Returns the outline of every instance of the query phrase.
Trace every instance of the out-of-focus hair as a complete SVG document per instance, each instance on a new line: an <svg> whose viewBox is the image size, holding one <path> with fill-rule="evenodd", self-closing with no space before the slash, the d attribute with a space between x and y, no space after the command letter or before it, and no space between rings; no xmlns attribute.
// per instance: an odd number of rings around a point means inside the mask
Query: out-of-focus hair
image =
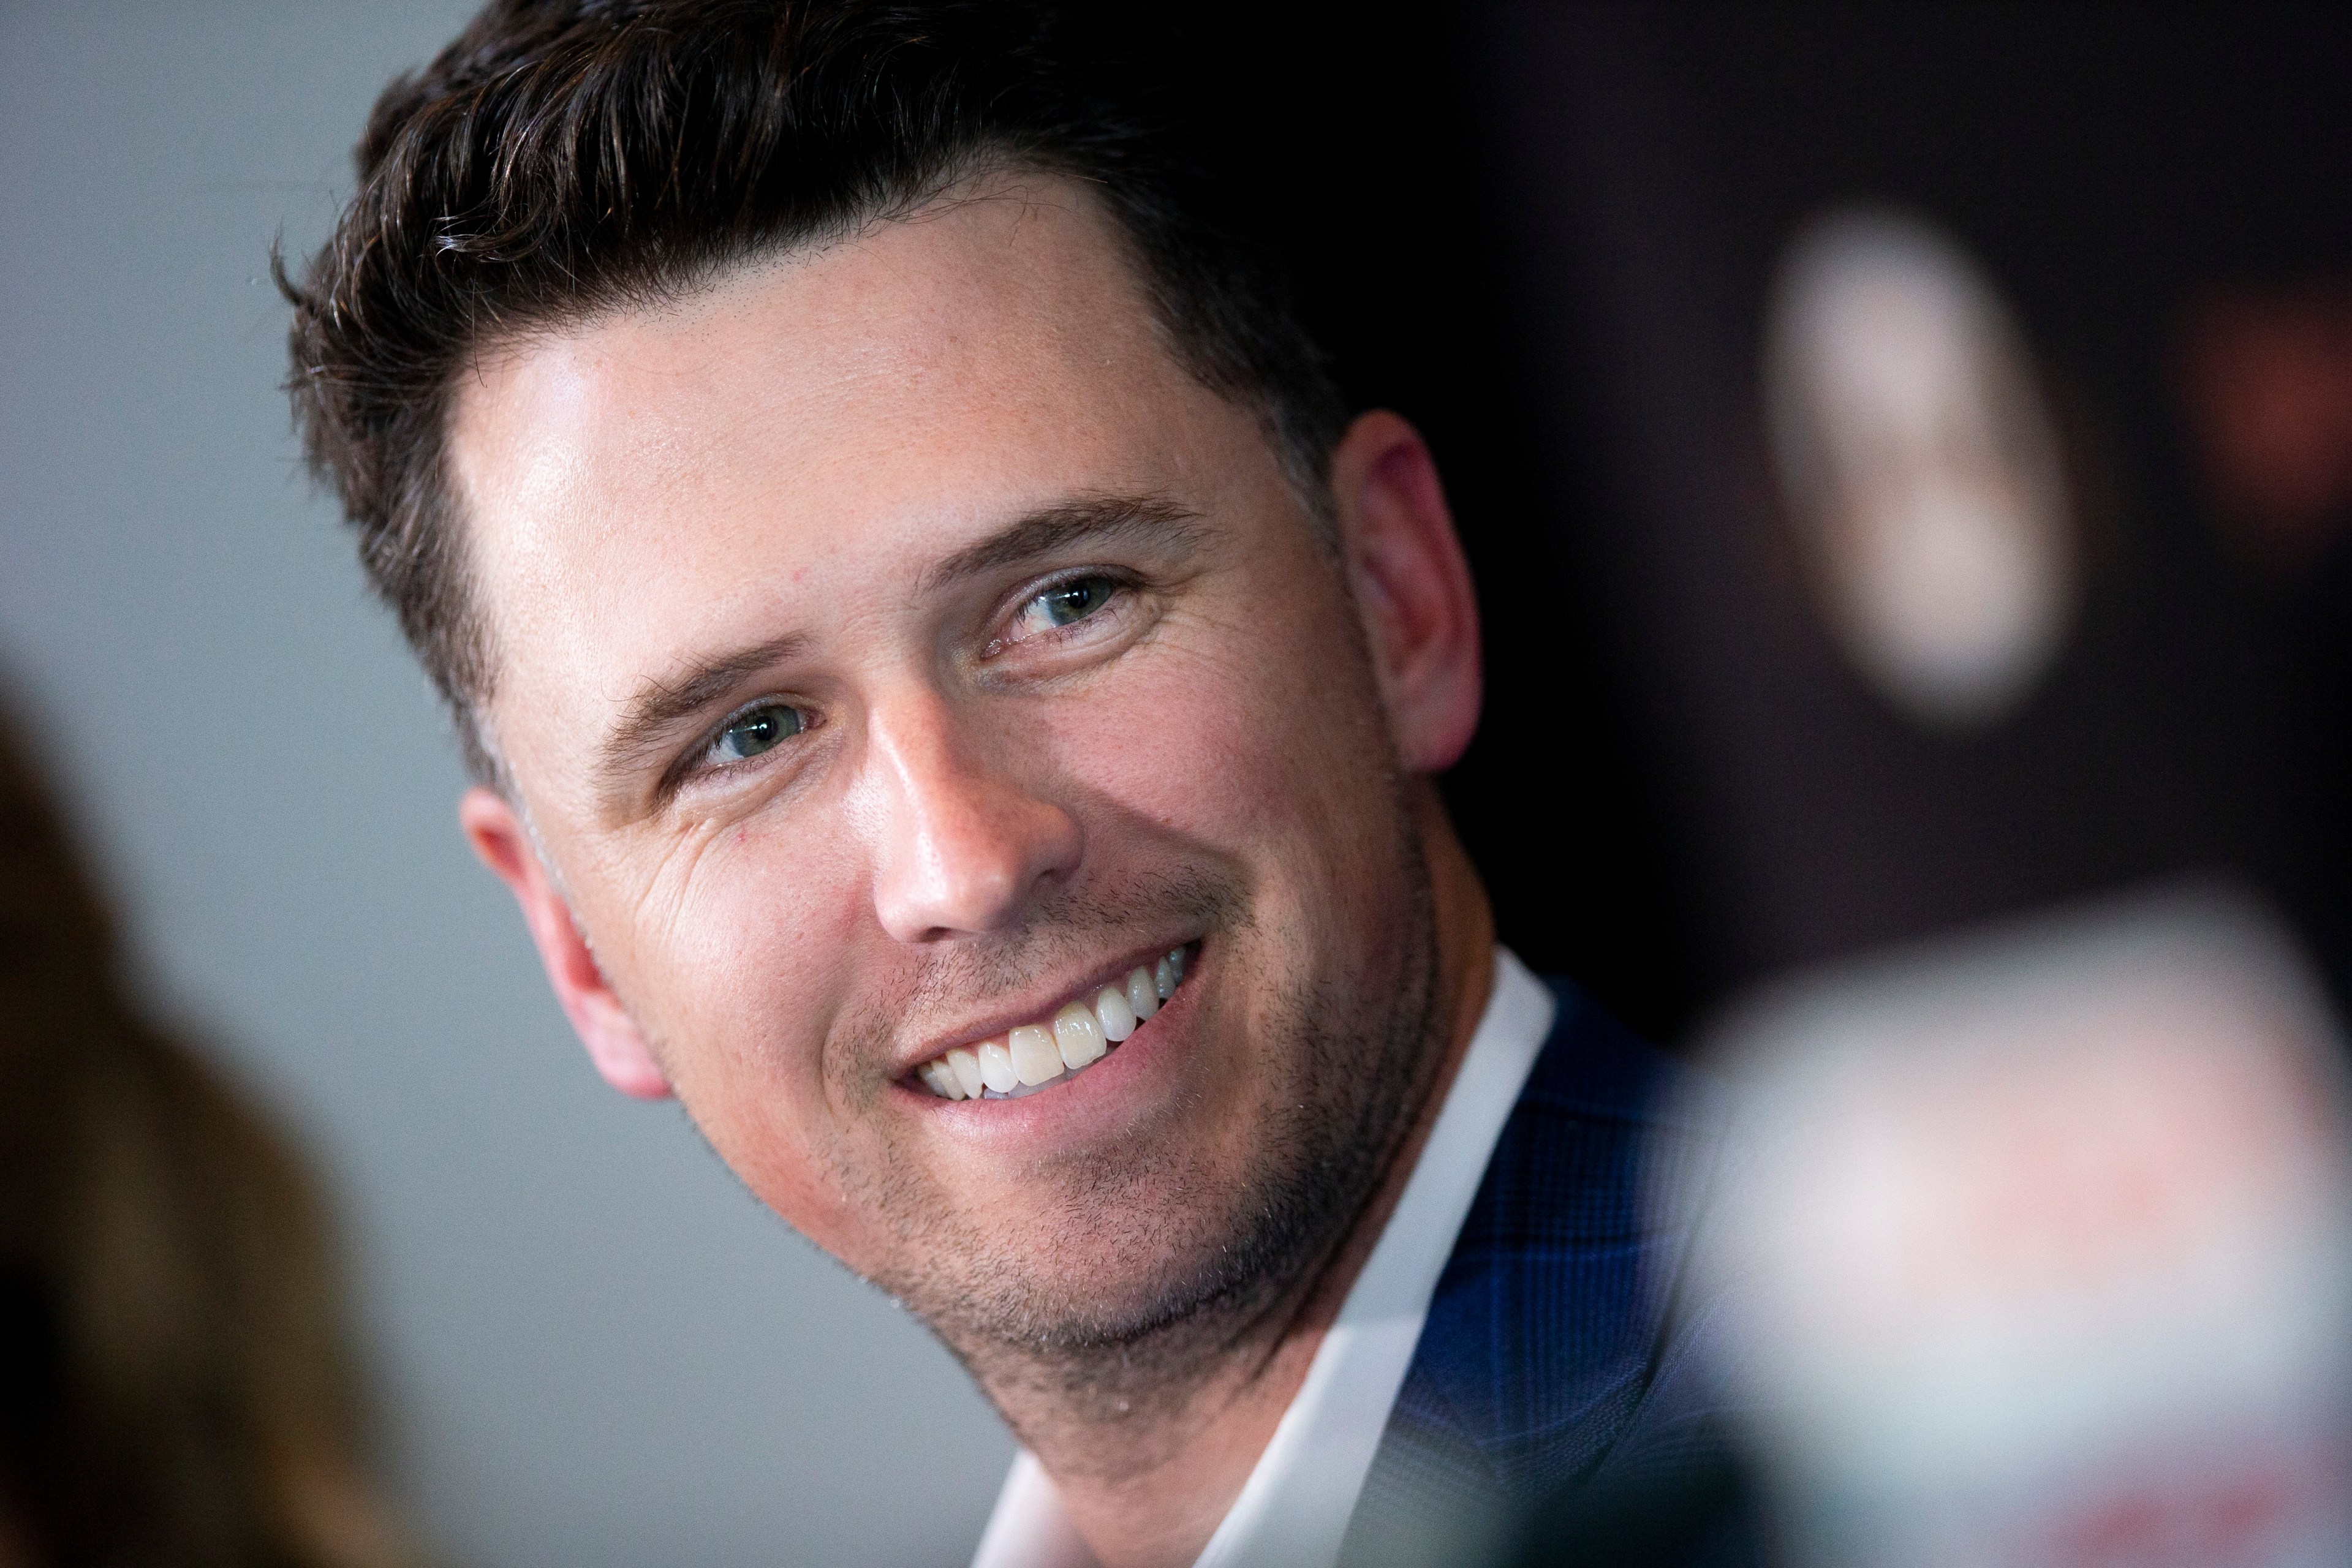
<svg viewBox="0 0 2352 1568"><path fill-rule="evenodd" d="M359 1403L320 1202L299 1164L281 1140L187 1050L138 1017L119 988L107 916L18 738L0 714L0 1563L17 1568L172 1563L176 1568L390 1568L415 1563L362 1460Z"/></svg>
<svg viewBox="0 0 2352 1568"><path fill-rule="evenodd" d="M913 211L982 172L1030 171L1070 178L1090 191L1122 236L1171 351L1200 382L1255 410L1293 479L1316 508L1346 410L1326 364L1297 320L1279 263L1218 217L1214 192L1146 106L1151 94L1071 13L1013 0L496 0L436 59L386 89L355 152L359 184L335 231L297 283L279 277L293 305L290 390L312 471L335 490L356 529L365 569L450 707L475 777L503 782L478 717L495 674L489 629L471 595L444 467L444 430L454 378L484 348L630 306L688 295L743 262L834 238Z"/></svg>

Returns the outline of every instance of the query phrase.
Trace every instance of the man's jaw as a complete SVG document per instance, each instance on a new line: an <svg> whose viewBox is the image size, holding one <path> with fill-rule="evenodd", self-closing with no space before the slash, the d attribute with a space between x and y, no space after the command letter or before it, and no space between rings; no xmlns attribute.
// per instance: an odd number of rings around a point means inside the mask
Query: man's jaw
<svg viewBox="0 0 2352 1568"><path fill-rule="evenodd" d="M1178 989L1198 953L1198 941L1174 946L1150 963L1139 963L1076 990L1031 1021L948 1049L916 1065L903 1082L938 1098L953 1101L1016 1099L1062 1085L1097 1062L1135 1033Z"/></svg>

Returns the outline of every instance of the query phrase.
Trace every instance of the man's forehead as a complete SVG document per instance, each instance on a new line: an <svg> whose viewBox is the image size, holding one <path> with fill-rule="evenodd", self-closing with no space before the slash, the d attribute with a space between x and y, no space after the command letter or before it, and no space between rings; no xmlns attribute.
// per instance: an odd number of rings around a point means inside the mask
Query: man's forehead
<svg viewBox="0 0 2352 1568"><path fill-rule="evenodd" d="M1083 401L1109 422L1122 402L1150 399L1182 376L1164 351L1118 242L1091 198L1066 182L1019 184L998 181L809 252L744 267L688 298L616 311L498 348L461 378L453 401L452 464L459 495L481 535L476 565L496 570L503 557L551 548L567 558L593 540L597 528L692 498L700 515L719 525L737 506L803 510L889 475L894 458L973 444L963 461L1015 463L1024 452L1069 446L1068 404ZM791 478L785 493L755 494Z"/></svg>

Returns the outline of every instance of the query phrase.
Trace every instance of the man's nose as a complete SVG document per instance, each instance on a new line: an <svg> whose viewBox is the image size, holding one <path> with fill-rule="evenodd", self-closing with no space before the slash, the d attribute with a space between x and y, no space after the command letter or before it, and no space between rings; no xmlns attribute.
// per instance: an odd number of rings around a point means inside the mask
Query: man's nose
<svg viewBox="0 0 2352 1568"><path fill-rule="evenodd" d="M945 701L927 693L871 711L869 733L878 819L874 894L877 914L887 933L898 941L919 942L1001 929L1017 921L1024 906L1050 883L1076 870L1083 841L1074 817L1036 792L1026 773L1005 769L996 749L1009 744L1002 732L980 737Z"/></svg>

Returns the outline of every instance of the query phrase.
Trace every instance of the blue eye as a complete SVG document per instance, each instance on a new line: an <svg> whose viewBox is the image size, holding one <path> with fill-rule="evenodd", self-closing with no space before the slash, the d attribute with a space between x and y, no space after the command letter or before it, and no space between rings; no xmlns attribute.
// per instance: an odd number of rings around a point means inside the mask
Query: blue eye
<svg viewBox="0 0 2352 1568"><path fill-rule="evenodd" d="M1036 595L1024 609L1048 627L1056 628L1072 624L1100 610L1117 593L1118 585L1108 577L1086 577L1058 584Z"/></svg>
<svg viewBox="0 0 2352 1568"><path fill-rule="evenodd" d="M786 705L770 703L750 709L730 721L711 744L710 758L721 764L747 760L769 750L806 728L801 711Z"/></svg>

